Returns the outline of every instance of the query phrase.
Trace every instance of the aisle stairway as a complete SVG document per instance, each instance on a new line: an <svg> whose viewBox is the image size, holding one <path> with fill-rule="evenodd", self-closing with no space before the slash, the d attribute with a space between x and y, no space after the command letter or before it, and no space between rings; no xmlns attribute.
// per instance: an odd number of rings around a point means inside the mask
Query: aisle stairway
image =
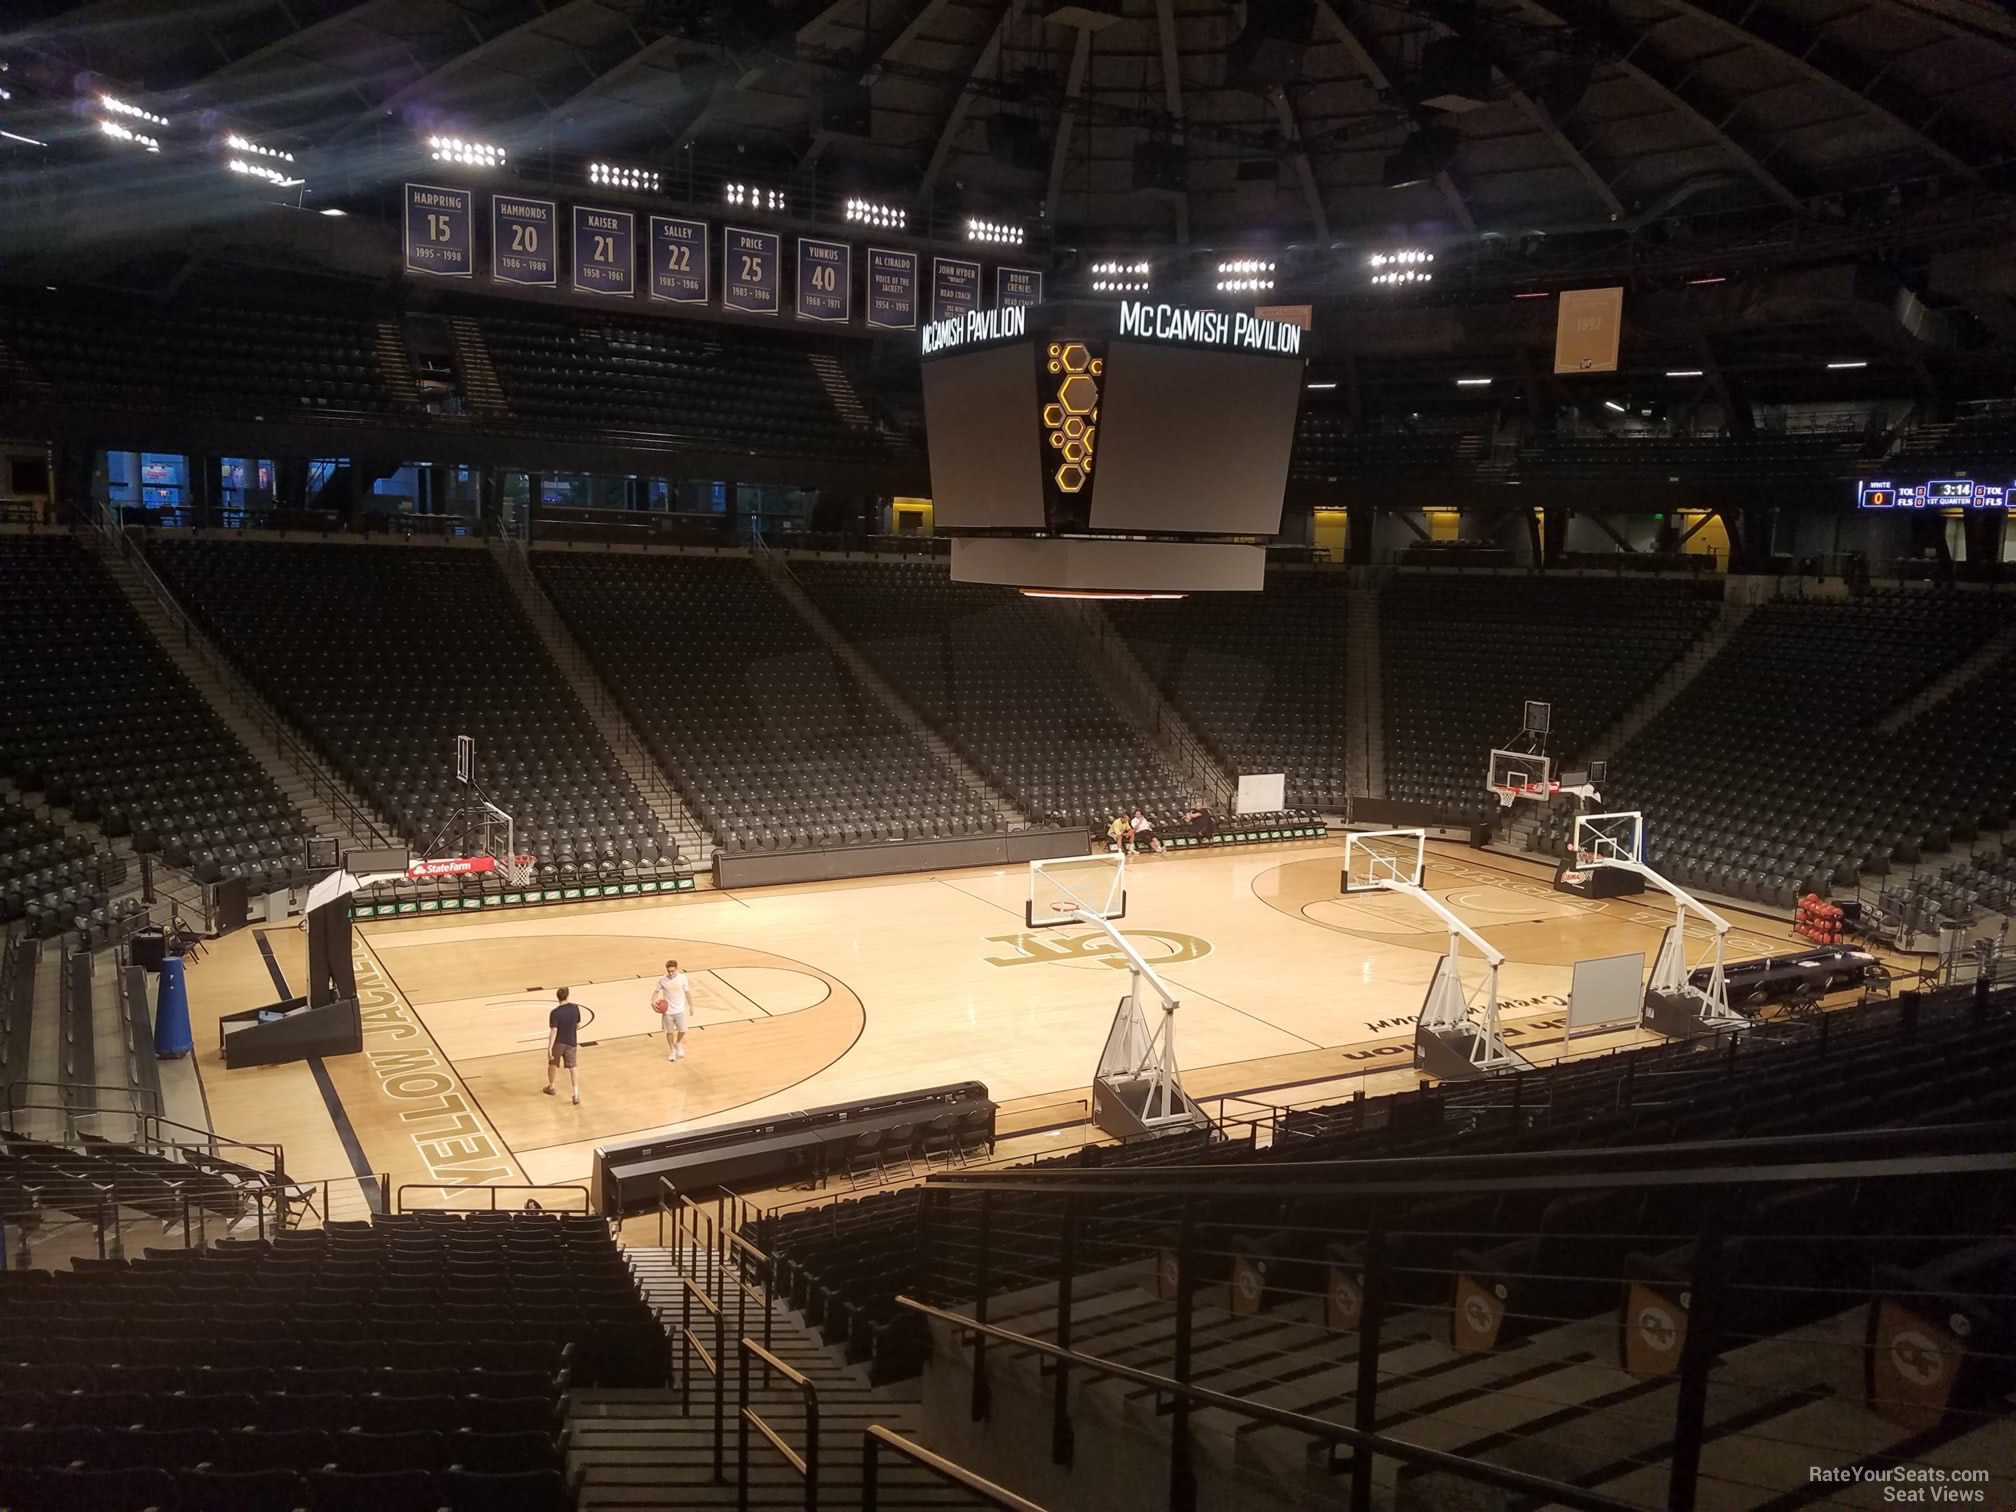
<svg viewBox="0 0 2016 1512"><path fill-rule="evenodd" d="M1384 761L1379 600L1376 585L1353 586L1347 593L1347 645L1348 727L1352 734L1346 753L1347 792L1355 796L1386 797Z"/></svg>
<svg viewBox="0 0 2016 1512"><path fill-rule="evenodd" d="M856 682L946 766L952 769L967 787L1000 814L1005 825L1026 826L1027 818L1009 797L994 787L906 702L843 635L809 597L782 555L760 548L753 554L758 570L852 674Z"/></svg>
<svg viewBox="0 0 2016 1512"><path fill-rule="evenodd" d="M1755 604L1725 599L1721 611L1711 625L1635 704L1593 742L1588 755L1591 759L1605 760L1613 758L1666 707L1673 702L1716 657L1755 610Z"/></svg>
<svg viewBox="0 0 2016 1512"><path fill-rule="evenodd" d="M727 1349L720 1481L714 1479L713 1379L695 1359L689 1389L690 1413L681 1416L678 1385L671 1391L585 1390L573 1394L569 1467L583 1477L581 1512L610 1508L700 1509L736 1507L737 1400L742 1356L731 1330ZM820 1417L820 1505L831 1509L860 1505L862 1430L874 1423L914 1438L922 1414L918 1381L873 1388L860 1367L846 1364L793 1312L779 1303L771 1316L771 1351L816 1384ZM667 1326L676 1372L682 1367L679 1334L682 1313L681 1252L668 1248L626 1248L647 1299ZM885 1454L880 1463L881 1506L893 1508L971 1507L973 1500L906 1463L894 1463ZM751 1431L749 1508L800 1508L806 1504L803 1482L770 1446ZM779 1377L764 1385L760 1365L750 1379L749 1405L793 1447L804 1450L806 1418L802 1393ZM761 1314L751 1302L746 1320L748 1336L762 1341ZM689 1250L684 1256L694 1275L705 1281L707 1256ZM698 1329L711 1350L712 1333Z"/></svg>
<svg viewBox="0 0 2016 1512"><path fill-rule="evenodd" d="M637 788L644 794L656 818L676 836L682 861L704 872L710 866L716 848L711 837L666 778L531 571L523 551L511 541L493 540L489 545L501 571L552 660Z"/></svg>
<svg viewBox="0 0 2016 1512"><path fill-rule="evenodd" d="M192 622L152 571L136 561L137 552L95 537L105 567L168 657L186 676L221 721L249 751L308 822L311 835L337 836L343 849L384 843L395 827L364 795L344 782L326 762L303 741L295 739L259 693Z"/></svg>

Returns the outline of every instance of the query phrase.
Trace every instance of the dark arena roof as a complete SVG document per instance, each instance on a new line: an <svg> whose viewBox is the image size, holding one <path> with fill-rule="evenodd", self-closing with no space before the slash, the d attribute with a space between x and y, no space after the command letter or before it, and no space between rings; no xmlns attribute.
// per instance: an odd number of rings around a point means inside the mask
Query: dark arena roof
<svg viewBox="0 0 2016 1512"><path fill-rule="evenodd" d="M755 224L1041 269L1048 298L1105 297L1131 279L1180 304L1314 306L1312 379L1343 384L1357 429L1369 415L1565 404L1544 373L1561 289L1622 283L1629 294L1615 397L1628 407L1878 401L1951 419L1956 403L2007 396L2016 370L2009 248L2016 225L2016 13L1986 0L799 0L14 0L0 38L0 280L145 296L449 309L499 290L400 277L400 185L449 164L483 194L497 189ZM829 328L782 321L799 347L879 335L877 363L906 363L913 345L867 329L859 314ZM616 308L587 296L509 291L514 304ZM689 330L735 319L712 308L675 312ZM229 141L263 154L226 173Z"/></svg>

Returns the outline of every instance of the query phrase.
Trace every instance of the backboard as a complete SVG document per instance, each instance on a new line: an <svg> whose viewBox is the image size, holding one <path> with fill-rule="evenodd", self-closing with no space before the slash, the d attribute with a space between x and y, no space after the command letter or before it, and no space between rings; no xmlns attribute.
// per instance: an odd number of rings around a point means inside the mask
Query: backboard
<svg viewBox="0 0 2016 1512"><path fill-rule="evenodd" d="M1346 834L1345 866L1340 883L1341 890L1347 894L1383 890L1382 884L1398 882L1418 887L1422 884L1425 860L1425 829L1416 828Z"/></svg>
<svg viewBox="0 0 2016 1512"><path fill-rule="evenodd" d="M1032 929L1082 924L1081 914L1106 919L1124 919L1126 912L1126 854L1118 853L1034 860L1029 863L1029 889L1025 909L1025 924Z"/></svg>
<svg viewBox="0 0 2016 1512"><path fill-rule="evenodd" d="M1514 798L1530 798L1544 801L1552 795L1552 761L1542 753L1494 748L1489 754L1486 782L1487 789L1498 794L1502 803L1508 803Z"/></svg>
<svg viewBox="0 0 2016 1512"><path fill-rule="evenodd" d="M1535 735L1543 737L1551 733L1551 703L1537 700L1522 700L1522 734L1530 736Z"/></svg>
<svg viewBox="0 0 2016 1512"><path fill-rule="evenodd" d="M1644 855L1643 818L1641 810L1598 814L1577 814L1572 841L1577 860L1586 865L1608 861L1642 862Z"/></svg>

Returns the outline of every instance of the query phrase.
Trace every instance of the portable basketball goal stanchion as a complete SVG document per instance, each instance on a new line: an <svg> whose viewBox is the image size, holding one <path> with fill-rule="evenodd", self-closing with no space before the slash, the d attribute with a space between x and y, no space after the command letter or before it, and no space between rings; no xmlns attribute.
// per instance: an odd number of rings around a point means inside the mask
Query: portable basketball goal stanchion
<svg viewBox="0 0 2016 1512"><path fill-rule="evenodd" d="M1099 930L1127 964L1130 988L1118 1006L1093 1076L1092 1121L1105 1132L1120 1138L1210 1127L1210 1120L1182 1089L1176 1051L1176 1014L1181 1002L1113 921L1125 916L1125 855L1031 861L1026 917L1032 929L1079 925ZM1151 1027L1147 1006L1150 993L1161 1008L1160 1021Z"/></svg>
<svg viewBox="0 0 2016 1512"><path fill-rule="evenodd" d="M1340 885L1346 895L1380 891L1406 897L1434 915L1448 930L1448 949L1437 963L1416 1025L1415 1066L1442 1080L1459 1080L1530 1068L1530 1062L1507 1046L1501 1032L1498 1002L1498 975L1505 956L1423 887L1426 831L1416 828L1347 835L1346 862ZM1486 963L1485 976L1475 988L1466 989L1461 974L1461 948L1466 941Z"/></svg>
<svg viewBox="0 0 2016 1512"><path fill-rule="evenodd" d="M1640 810L1577 815L1572 845L1579 867L1617 869L1633 873L1675 901L1675 918L1665 930L1646 985L1642 1027L1674 1039L1749 1027L1749 1020L1729 1008L1725 976L1725 946L1731 925L1721 915L1647 865L1643 859L1643 818ZM1690 915L1707 924L1711 935L1698 960L1688 962L1685 929Z"/></svg>
<svg viewBox="0 0 2016 1512"><path fill-rule="evenodd" d="M1599 788L1604 779L1604 762L1591 762L1589 770L1556 773L1552 759L1546 754L1551 728L1551 702L1523 700L1521 732L1504 746L1489 751L1484 784L1505 810L1521 800L1546 802L1565 794L1592 802L1601 802Z"/></svg>
<svg viewBox="0 0 2016 1512"><path fill-rule="evenodd" d="M487 797L475 775L475 741L468 734L455 737L455 777L466 795L422 852L409 866L409 879L451 878L496 871L513 887L529 885L537 858L517 852L514 816Z"/></svg>

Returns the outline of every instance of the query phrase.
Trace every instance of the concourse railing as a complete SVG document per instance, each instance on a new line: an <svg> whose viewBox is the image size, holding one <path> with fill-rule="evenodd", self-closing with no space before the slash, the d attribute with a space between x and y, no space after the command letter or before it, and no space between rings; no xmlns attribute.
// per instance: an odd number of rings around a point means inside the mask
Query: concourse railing
<svg viewBox="0 0 2016 1512"><path fill-rule="evenodd" d="M1262 1437L1307 1441L1357 1512L1422 1475L1492 1486L1522 1504L1613 1511L1706 1505L1711 1479L1786 1505L1811 1488L1783 1468L1816 1403L1853 1417L1847 1440L1905 1464L1939 1465L1942 1446L1992 1426L2016 1380L2016 1338L2005 1293L2016 1250L2016 1107L1999 1082L2004 1039L1960 1024L1933 1047L1999 1117L1949 1125L1780 1134L1750 1108L1769 1137L1372 1159L1256 1160L1236 1151L1222 1164L935 1173L923 1190L915 1289L896 1303L954 1347L973 1421L989 1419L1005 1370L1033 1358L1021 1388L1048 1395L1051 1460L1067 1467L1099 1423L1121 1424L1112 1396L1142 1400L1168 1422L1166 1504L1175 1512L1212 1505L1210 1476L1237 1462L1251 1476ZM1926 1108L1922 1090L1899 1084L1865 1107L1847 1098L1839 1116L1881 1124L1888 1112ZM1473 1429L1443 1399L1499 1400L1499 1431ZM1789 1118L1814 1094L1803 1081L1770 1105ZM1889 1036L1861 1051L1880 1067L1898 1048Z"/></svg>

